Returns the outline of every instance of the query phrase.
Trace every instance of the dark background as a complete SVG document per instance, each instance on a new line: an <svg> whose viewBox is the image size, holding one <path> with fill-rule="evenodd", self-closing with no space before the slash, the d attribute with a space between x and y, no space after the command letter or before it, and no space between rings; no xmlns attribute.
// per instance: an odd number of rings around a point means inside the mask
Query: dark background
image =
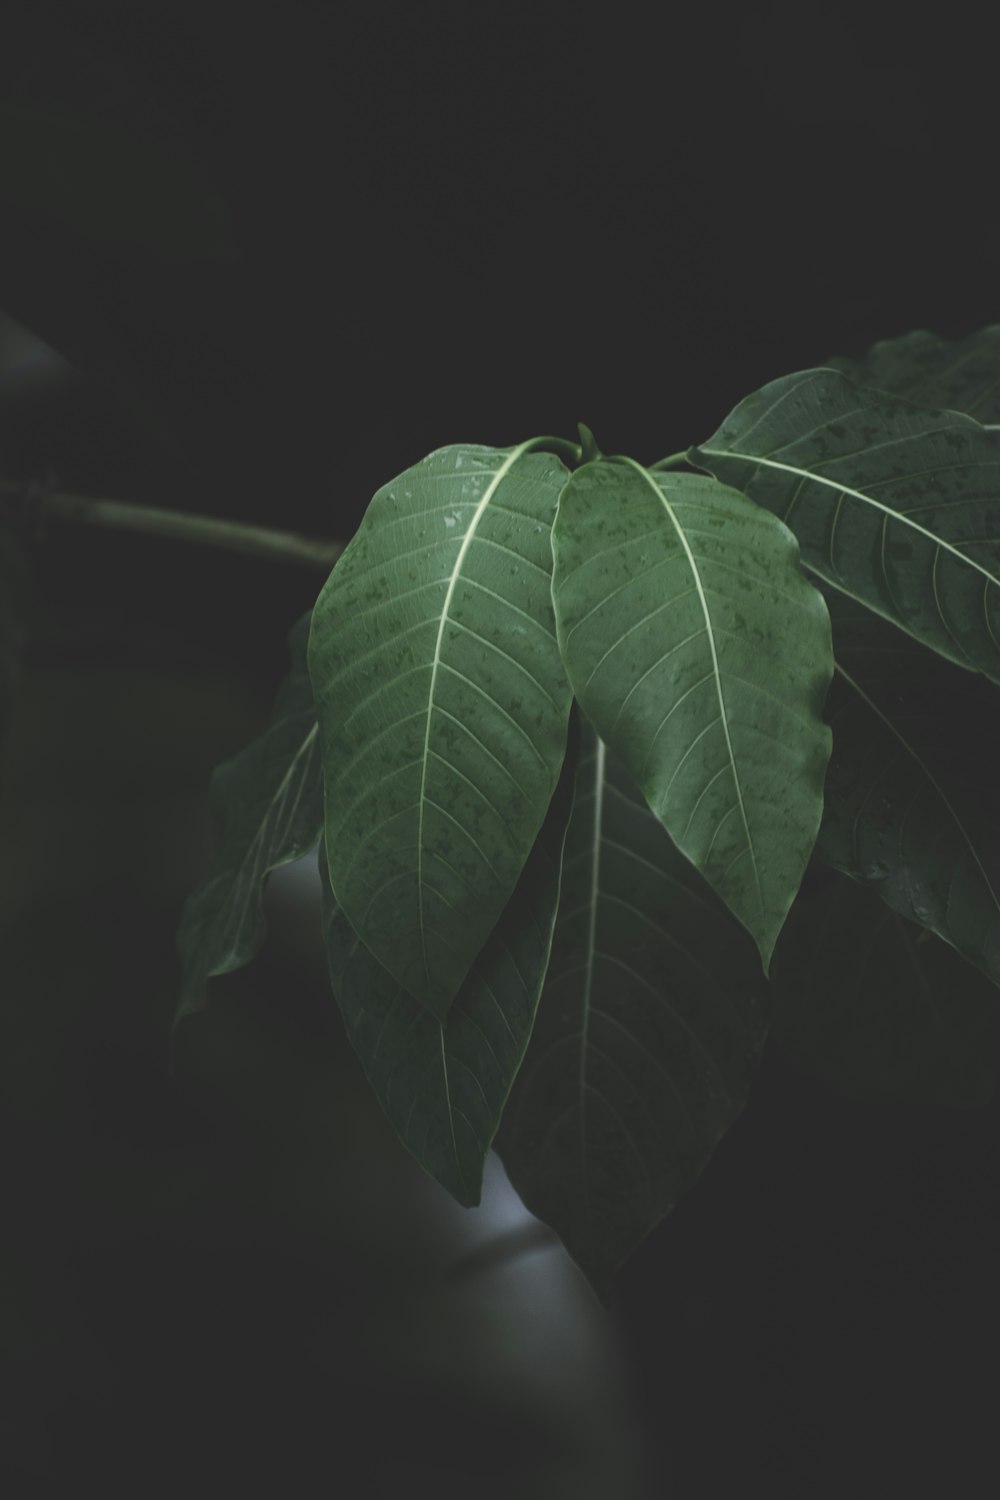
<svg viewBox="0 0 1000 1500"><path fill-rule="evenodd" d="M271 943L255 969L217 984L217 1004L189 1028L175 1085L164 1077L178 908L211 848L204 796L210 767L261 729L284 664L284 635L323 581L302 570L113 533L54 527L24 539L29 574L7 563L6 598L20 600L21 673L6 725L0 859L4 1220L0 1236L1 1435L11 1494L231 1492L393 1494L428 1481L441 1494L706 1497L751 1480L777 1494L979 1490L992 1436L996 1318L998 1110L862 1109L841 1102L769 1049L749 1107L697 1187L624 1268L609 1318L555 1247L455 1277L460 1256L520 1222L499 1178L480 1230L422 1179L369 1102L327 997L306 886L275 884ZM0 35L0 473L69 489L347 538L376 487L433 448L459 439L501 444L590 423L603 449L651 461L709 435L739 398L770 379L920 326L953 338L1000 319L996 106L984 47L953 12L897 30L836 4L723 9L330 5L266 6L7 3Z"/></svg>

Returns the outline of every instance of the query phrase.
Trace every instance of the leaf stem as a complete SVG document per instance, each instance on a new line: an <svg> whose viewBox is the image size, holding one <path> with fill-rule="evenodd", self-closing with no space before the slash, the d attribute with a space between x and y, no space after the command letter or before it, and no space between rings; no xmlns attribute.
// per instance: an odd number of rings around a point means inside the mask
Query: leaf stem
<svg viewBox="0 0 1000 1500"><path fill-rule="evenodd" d="M548 450L574 464L579 464L582 457L582 451L580 445L559 437L550 435L534 439L529 446L529 451Z"/></svg>
<svg viewBox="0 0 1000 1500"><path fill-rule="evenodd" d="M650 471L663 470L674 468L687 461L687 454L689 450L686 449L671 455L649 466Z"/></svg>
<svg viewBox="0 0 1000 1500"><path fill-rule="evenodd" d="M577 423L581 439L581 457L583 462L587 463L599 461L603 455L598 447L592 431L584 423Z"/></svg>
<svg viewBox="0 0 1000 1500"><path fill-rule="evenodd" d="M42 489L10 481L0 481L0 499L18 503L29 524L51 519L98 526L185 541L328 571L343 551L343 544L223 519L183 513L159 508Z"/></svg>

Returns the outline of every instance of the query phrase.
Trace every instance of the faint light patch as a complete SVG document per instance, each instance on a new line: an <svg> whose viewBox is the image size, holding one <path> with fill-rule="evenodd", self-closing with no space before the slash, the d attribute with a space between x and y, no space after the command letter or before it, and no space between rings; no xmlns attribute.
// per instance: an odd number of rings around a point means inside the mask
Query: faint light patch
<svg viewBox="0 0 1000 1500"><path fill-rule="evenodd" d="M610 1354L613 1326L581 1273L555 1234L526 1208L511 1184L499 1158L491 1151L486 1164L482 1201L477 1210L464 1210L446 1196L439 1211L452 1221L456 1250L448 1269L447 1283L456 1297L476 1296L517 1323L517 1349L538 1380L557 1379L578 1392L592 1384L592 1361L600 1349L602 1361Z"/></svg>
<svg viewBox="0 0 1000 1500"><path fill-rule="evenodd" d="M282 957L294 970L313 982L327 983L327 970L322 931L323 903L316 849L307 854L272 871L264 892L263 909L276 947L280 948Z"/></svg>
<svg viewBox="0 0 1000 1500"><path fill-rule="evenodd" d="M269 897L272 904L283 911L302 908L320 912L322 892L317 861L317 853L315 849L293 861L278 867L270 874Z"/></svg>
<svg viewBox="0 0 1000 1500"><path fill-rule="evenodd" d="M391 1143L406 1177L393 1183L402 1239L418 1244L425 1272L387 1284L364 1324L363 1346L372 1366L366 1378L410 1381L456 1402L456 1421L464 1410L503 1410L516 1425L519 1412L532 1412L553 1434L554 1447L538 1468L529 1462L514 1480L519 1500L572 1494L575 1500L642 1500L663 1494L651 1443L632 1408L631 1375L617 1319L602 1306L556 1236L522 1204L496 1154L487 1158L481 1205L470 1210L460 1206L410 1158L401 1144ZM321 931L322 892L314 852L273 872L265 901L276 939L303 969L325 969ZM339 1331L318 1321L311 1347L315 1360L335 1365ZM410 1469L387 1454L378 1472L387 1485L411 1481Z"/></svg>
<svg viewBox="0 0 1000 1500"><path fill-rule="evenodd" d="M414 1163L413 1188L417 1211L433 1220L446 1283L460 1296L470 1286L509 1288L503 1295L524 1299L546 1318L558 1307L564 1315L571 1310L590 1305L605 1318L583 1277L555 1235L525 1207L512 1185L498 1157L492 1151L487 1159L481 1204L472 1210L463 1207ZM283 951L293 951L303 967L325 964L321 934L322 892L315 851L272 871L265 898L265 909Z"/></svg>
<svg viewBox="0 0 1000 1500"><path fill-rule="evenodd" d="M0 395L51 388L76 378L76 372L66 359L12 317L0 310Z"/></svg>

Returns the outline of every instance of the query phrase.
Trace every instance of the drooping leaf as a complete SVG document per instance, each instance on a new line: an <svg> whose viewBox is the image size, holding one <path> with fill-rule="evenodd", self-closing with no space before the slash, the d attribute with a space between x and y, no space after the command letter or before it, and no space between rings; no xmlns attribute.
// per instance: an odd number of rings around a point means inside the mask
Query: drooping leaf
<svg viewBox="0 0 1000 1500"><path fill-rule="evenodd" d="M523 445L507 450L461 445L439 450L378 491L318 600L308 652L321 732L326 798L326 849L331 883L339 905L363 942L404 988L440 1017L444 1015L509 899L544 818L562 764L571 694L559 658L551 606L551 521L566 471L558 459Z"/></svg>
<svg viewBox="0 0 1000 1500"><path fill-rule="evenodd" d="M691 451L690 459L783 519L798 535L804 563L828 582L955 662L1000 681L1000 444L975 421L955 411L928 411L878 391L862 388L837 371L816 368L776 380L742 401L705 445Z"/></svg>
<svg viewBox="0 0 1000 1500"><path fill-rule="evenodd" d="M324 902L324 924L332 985L352 1044L385 1113L413 1157L463 1205L472 1206L480 1201L484 1165L512 1082L528 1043L549 958L559 894L563 845L572 804L576 753L571 749L540 832L512 896L442 1022L409 995L362 944L332 896L322 847L320 857Z"/></svg>
<svg viewBox="0 0 1000 1500"><path fill-rule="evenodd" d="M623 767L586 727L583 739L574 806L564 854L563 883L552 955L531 1043L504 1114L496 1145L514 1186L532 1212L554 1227L601 1297L606 1301L616 1269L697 1177L744 1105L769 1024L769 996L752 943L669 839Z"/></svg>
<svg viewBox="0 0 1000 1500"><path fill-rule="evenodd" d="M217 853L204 883L187 899L181 917L177 943L183 966L182 992L174 1024L205 1005L207 979L245 966L260 948L265 932L261 897L270 870L305 855L320 838L323 812L322 783L317 724L306 662L306 646L311 616L305 615L288 635L292 669L278 696L270 725L261 737L214 771L209 796L217 827Z"/></svg>
<svg viewBox="0 0 1000 1500"><path fill-rule="evenodd" d="M848 599L830 597L837 668L826 711L835 736L817 854L832 866L871 886L895 912L939 935L1000 986L1000 786L997 779L1000 702L995 687L984 679L958 670Z"/></svg>
<svg viewBox="0 0 1000 1500"><path fill-rule="evenodd" d="M830 735L820 716L833 667L828 620L823 598L798 570L796 540L786 528L742 496L703 476L648 471L630 463L592 463L576 471L560 498L553 538L553 593L560 646L574 693L599 734L622 758L672 838L756 939L765 966L808 861L819 826Z"/></svg>
<svg viewBox="0 0 1000 1500"><path fill-rule="evenodd" d="M815 884L811 875L792 911L775 954L773 977L777 1008L773 1032L791 1059L850 1099L867 1103L896 1102L972 1107L987 1104L995 1089L1000 1063L1000 1006L995 986L930 933L915 927L875 900L871 891L832 871L823 871Z"/></svg>
<svg viewBox="0 0 1000 1500"><path fill-rule="evenodd" d="M952 409L970 415L985 426L1000 429L1000 324L994 324L956 341L947 340L922 329L900 337L879 341L861 358L834 356L825 364L847 375L853 382L882 390L924 407Z"/></svg>

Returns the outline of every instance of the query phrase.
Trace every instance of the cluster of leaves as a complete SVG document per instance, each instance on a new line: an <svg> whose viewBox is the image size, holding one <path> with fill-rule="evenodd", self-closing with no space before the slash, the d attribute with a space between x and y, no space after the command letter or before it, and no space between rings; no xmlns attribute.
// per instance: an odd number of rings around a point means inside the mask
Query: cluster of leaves
<svg viewBox="0 0 1000 1500"><path fill-rule="evenodd" d="M409 1152L464 1205L478 1202L486 1153L495 1145L526 1204L557 1231L602 1297L624 1258L694 1180L742 1108L772 1024L792 1054L850 1096L979 1103L991 1093L1000 1034L1000 797L989 753L1000 674L1000 330L996 326L955 345L921 332L771 383L741 402L707 442L652 467L600 454L585 428L581 447L545 437L504 450L464 444L438 450L378 491L308 617L291 634L293 668L266 736L216 773L212 793L221 828L217 864L182 916L183 1016L204 1004L208 978L247 962L262 939L261 890L268 871L319 844L331 982L352 1043L381 1104Z"/></svg>

